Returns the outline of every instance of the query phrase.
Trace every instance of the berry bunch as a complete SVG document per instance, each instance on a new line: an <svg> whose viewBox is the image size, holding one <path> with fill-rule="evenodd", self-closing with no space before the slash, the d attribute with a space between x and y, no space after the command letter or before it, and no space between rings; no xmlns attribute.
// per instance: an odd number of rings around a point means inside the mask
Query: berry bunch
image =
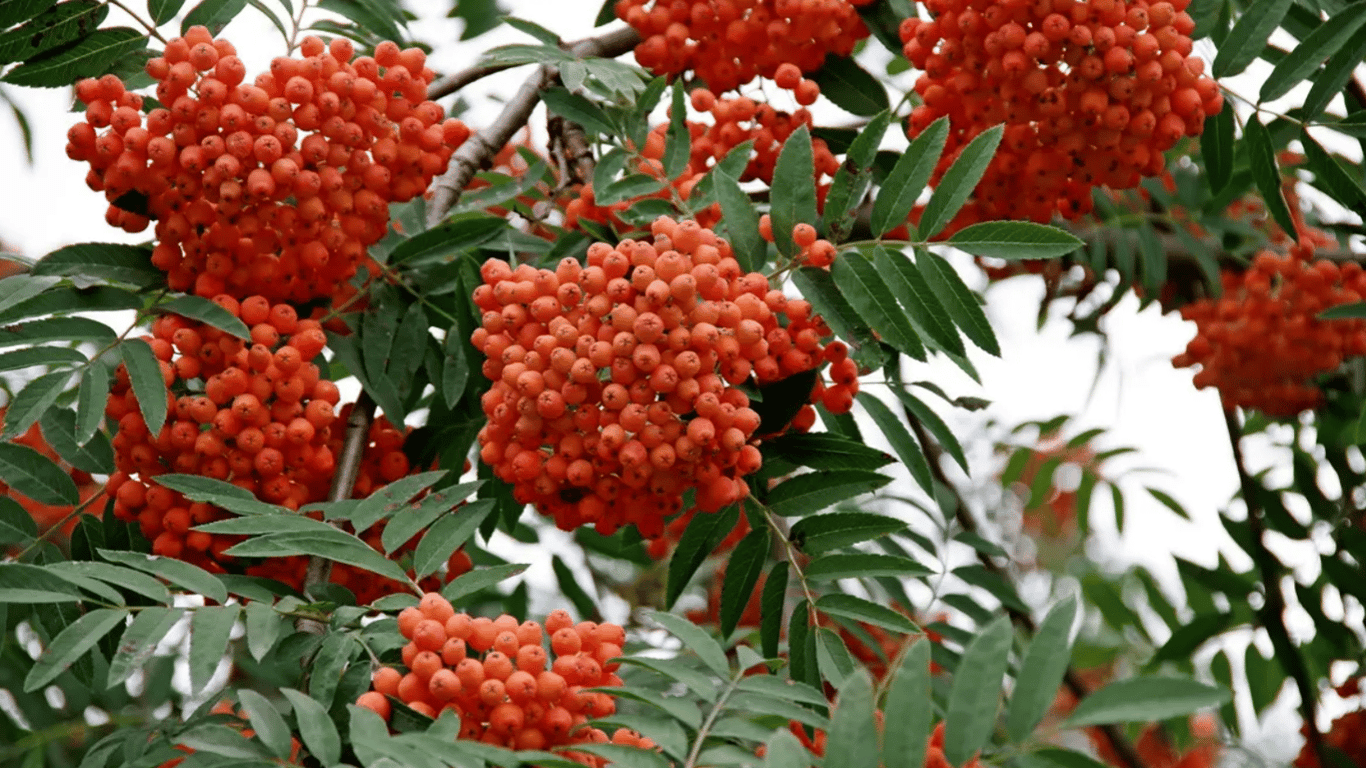
<svg viewBox="0 0 1366 768"><path fill-rule="evenodd" d="M648 135L640 153L644 159L637 167L638 172L669 182L669 186L650 196L668 200L674 193L683 200L688 200L699 181L737 146L748 141L753 143L752 155L738 180L742 182L758 180L771 185L777 158L788 137L800 126L814 127L810 112L802 107L789 114L747 97L719 98L710 90L700 88L691 91L690 104L694 111L711 114L712 122L685 121L691 137L689 165L674 179L666 179L662 160L666 152L668 124L657 126ZM579 197L569 200L565 208L565 226L576 229L579 219L614 224L626 231L631 228L617 217L636 200L627 200L602 206L596 204L591 184L586 184ZM823 139L815 138L812 142L818 198L823 201L839 164ZM820 91L814 81L804 80L795 65L783 64L777 74L779 87L793 92L799 104L811 104ZM720 204L713 204L695 213L698 223L708 228L720 220Z"/></svg>
<svg viewBox="0 0 1366 768"><path fill-rule="evenodd" d="M520 623L509 614L492 619L459 613L439 594L427 593L416 607L404 609L397 617L401 634L410 641L401 650L407 674L391 667L381 667L373 674L372 691L362 694L356 702L388 720L392 713L391 696L419 713L433 717L446 708L455 711L462 720L460 739L478 740L515 749L541 750L591 742L608 742L653 749L653 743L628 730L619 730L610 738L601 730L585 726L586 721L615 713L615 701L610 695L588 689L623 684L615 672L626 636L621 626L588 622L576 624L563 609L550 613L543 626L532 620ZM603 766L603 759L585 753L568 751L564 755L587 766ZM554 661L545 650L547 633Z"/></svg>
<svg viewBox="0 0 1366 768"><path fill-rule="evenodd" d="M848 57L857 42L870 35L855 7L870 4L870 0L616 0L615 13L639 32L643 40L635 49L637 63L657 74L677 75L690 69L706 82L715 94L735 89L759 76L773 78L781 65L791 63L804 73L819 69L827 56Z"/></svg>
<svg viewBox="0 0 1366 768"><path fill-rule="evenodd" d="M1333 306L1360 301L1366 294L1366 275L1360 265L1351 262L1340 265L1329 260L1311 261L1312 247L1296 244L1285 257L1266 250L1257 254L1247 272L1223 272L1223 298L1198 300L1181 308L1182 318L1196 322L1197 332L1183 353L1172 358L1174 367L1201 366L1193 378L1197 388L1217 387L1226 410L1236 407L1256 408L1272 416L1288 416L1319 405L1323 395L1313 380L1316 375L1338 368L1345 358L1366 354L1366 320L1317 320L1318 313Z"/></svg>
<svg viewBox="0 0 1366 768"><path fill-rule="evenodd" d="M906 19L899 29L906 57L924 73L914 86L924 102L912 112L909 131L915 137L939 117L948 115L951 127L947 147L934 176L936 183L961 148L987 128L1005 122L1005 135L969 206L955 219L954 227L989 219L1049 220L1056 211L1071 220L1090 211L1092 187L1128 188L1164 170L1163 153L1184 137L1200 134L1205 116L1221 111L1223 99L1214 81L1204 75L1204 61L1191 54L1194 20L1184 11L1190 0L1042 0L1033 3L1002 0L927 0L933 19Z"/></svg>
<svg viewBox="0 0 1366 768"><path fill-rule="evenodd" d="M231 42L216 39L202 26L168 42L163 56L149 60L145 71L157 81L156 98L167 107L141 114L142 99L114 75L80 81L75 92L86 105L86 120L69 129L68 156L90 163L89 185L110 199L109 223L138 232L155 218L157 242L152 263L166 272L169 288L209 297L225 292L239 298L256 292L270 299L303 302L329 296L367 260L366 249L385 235L390 204L419 196L470 132L460 120L443 120L443 108L424 98L433 75L421 50L381 42L372 57L355 57L351 42L304 37L300 59L279 57L251 84ZM124 210L135 197L145 197L145 215Z"/></svg>
<svg viewBox="0 0 1366 768"><path fill-rule="evenodd" d="M84 503L104 491L103 486L93 480L91 474L68 464L60 457L43 436L40 426L35 423L22 434L10 441L14 444L23 445L33 449L56 464L72 478L78 489L80 502ZM12 500L31 516L41 534L62 522L72 511L72 506L56 506L42 503L29 498L11 488L0 480L0 496ZM68 537L79 520L72 518L64 524L59 532L63 538ZM97 515L103 511L103 499L91 501L90 510ZM3 422L7 408L0 405L0 422Z"/></svg>
<svg viewBox="0 0 1366 768"><path fill-rule="evenodd" d="M488 422L479 432L480 458L511 484L519 501L533 503L566 530L591 521L606 535L631 522L648 539L662 534L665 519L681 510L684 489L695 488L697 508L711 512L746 496L744 476L758 469L762 457L753 442L760 418L739 386L755 379L761 385L820 366L829 330L804 301L787 298L758 273L742 274L727 242L694 222L659 218L652 224L653 241L624 240L615 247L599 242L589 247L587 268L567 258L553 271L491 260L480 267L484 283L473 292L484 319L470 340L487 357L481 370L494 384L481 400Z"/></svg>

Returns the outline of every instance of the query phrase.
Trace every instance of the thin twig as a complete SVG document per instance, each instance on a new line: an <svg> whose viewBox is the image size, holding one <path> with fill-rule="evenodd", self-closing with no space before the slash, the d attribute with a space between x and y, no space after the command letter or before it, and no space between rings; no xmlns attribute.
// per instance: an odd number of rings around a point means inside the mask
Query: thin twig
<svg viewBox="0 0 1366 768"><path fill-rule="evenodd" d="M745 676L744 670L740 669L735 673L699 728L684 764L684 768L694 768L697 764L703 744L724 708L729 699Z"/></svg>
<svg viewBox="0 0 1366 768"><path fill-rule="evenodd" d="M930 437L915 415L903 406L904 415L927 456L933 478L951 495L955 506L955 518L957 523L970 533L977 533L979 528L957 488L947 476L941 465L943 451ZM1106 738L1123 764L1129 768L1145 768L1145 763L1135 747L1119 727L1112 724L1095 726ZM1070 664L1065 671L1064 683L1075 698L1079 701L1091 693L1090 688ZM1032 635L1037 631L1036 623L1028 613L1003 605L1011 620L1027 634ZM977 556L984 569L1013 586L1013 582L1009 573L998 565L984 552L977 550Z"/></svg>
<svg viewBox="0 0 1366 768"><path fill-rule="evenodd" d="M118 0L109 0L109 4L119 8L128 14L148 31L149 36L155 38L164 45L167 41L159 32L154 24L146 20Z"/></svg>
<svg viewBox="0 0 1366 768"><path fill-rule="evenodd" d="M507 103L498 118L487 127L470 137L453 156L447 170L435 183L428 209L427 223L429 227L438 224L456 203L465 187L481 167L485 167L491 160L526 123L540 100L540 94L558 78L558 68L542 64ZM613 58L631 50L641 39L634 29L627 27L570 45L569 52L577 58L592 57Z"/></svg>
<svg viewBox="0 0 1366 768"><path fill-rule="evenodd" d="M1240 444L1242 429L1233 411L1223 410L1231 448L1240 483L1240 489L1247 511L1247 517L1253 551L1249 553L1257 563L1262 581L1265 586L1264 604L1259 611L1261 620L1269 635L1277 656L1295 681L1301 699L1300 708L1305 724L1306 740L1320 767L1330 765L1317 724L1317 697L1314 684L1302 656L1290 637L1284 621L1286 605L1280 585L1282 566L1265 545L1266 530L1263 511L1255 501L1255 481L1247 472Z"/></svg>
<svg viewBox="0 0 1366 768"><path fill-rule="evenodd" d="M349 499L353 491L368 440L369 432L375 409L375 402L363 391L349 414L342 451L336 462L336 469L329 492L329 502L336 502ZM304 594L308 594L311 587L329 582L331 570L331 560L313 555L308 562L303 587ZM323 625L315 620L301 618L296 623L296 628L301 631L317 634L323 632Z"/></svg>

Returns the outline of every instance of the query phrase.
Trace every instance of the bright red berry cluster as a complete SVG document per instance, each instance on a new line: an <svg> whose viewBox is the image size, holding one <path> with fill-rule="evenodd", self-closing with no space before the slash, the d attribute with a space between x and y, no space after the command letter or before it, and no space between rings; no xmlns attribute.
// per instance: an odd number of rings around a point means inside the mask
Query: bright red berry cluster
<svg viewBox="0 0 1366 768"><path fill-rule="evenodd" d="M713 122L685 121L690 134L690 156L688 166L674 179L665 178L663 162L667 145L668 124L656 126L647 136L636 171L668 182L669 186L649 196L667 200L673 194L686 201L699 181L737 146L748 141L753 143L752 155L737 180L743 182L758 180L771 185L778 156L789 136L801 126L814 127L813 118L804 106L789 114L747 97L719 98L711 91L699 88L692 91L689 102L693 110L710 113ZM585 184L578 197L568 201L565 208L565 226L576 229L579 218L614 224L622 230L631 229L617 217L637 200L629 199L603 206L596 204L592 184ZM823 139L815 138L812 143L818 198L822 202L839 164ZM811 104L820 91L813 81L803 79L794 64L779 66L777 85L793 92L799 104ZM720 204L713 204L695 213L698 223L708 228L720 220Z"/></svg>
<svg viewBox="0 0 1366 768"><path fill-rule="evenodd" d="M421 714L434 717L447 708L461 717L460 739L478 740L515 749L542 750L593 742L653 748L653 742L623 728L609 738L602 730L586 726L587 720L609 716L616 711L613 696L589 689L623 684L615 672L625 639L624 629L614 624L577 623L562 609L550 613L543 626L535 621L520 622L508 614L492 619L459 613L439 594L427 593L416 607L404 609L398 617L400 633L410 641L401 651L407 674L389 666L374 672L371 691L361 695L356 703L389 719L392 713L391 696ZM571 750L563 753L570 759L591 766L604 766L603 758ZM553 662L544 645L548 633Z"/></svg>
<svg viewBox="0 0 1366 768"><path fill-rule="evenodd" d="M1273 416L1288 416L1319 405L1323 397L1313 377L1339 367L1345 358L1366 354L1366 320L1319 320L1316 315L1333 306L1361 301L1366 294L1366 272L1353 261L1341 265L1329 260L1311 261L1312 248L1297 244L1284 257L1269 251L1260 252L1245 273L1223 272L1223 297L1196 301L1181 308L1182 318L1196 322L1197 332L1185 352L1172 358L1175 367L1201 366L1193 379L1197 387L1217 387L1225 408L1254 408Z"/></svg>
<svg viewBox="0 0 1366 768"><path fill-rule="evenodd" d="M1050 220L1055 212L1072 219L1091 211L1093 187L1129 188L1164 170L1164 153L1184 137L1201 134L1205 117L1222 109L1222 97L1214 81L1204 75L1204 61L1191 53L1194 22L1185 11L1188 0L928 0L933 19L906 19L900 29L906 57L924 73L914 86L925 102L913 111L908 132L916 137L940 116L949 116L951 127L947 146L935 176L936 182L965 145L990 126L1006 124L1001 146L976 190L975 199L956 220L955 226L991 219Z"/></svg>
<svg viewBox="0 0 1366 768"><path fill-rule="evenodd" d="M114 75L78 83L76 96L86 104L86 120L69 130L68 156L91 163L88 184L112 201L107 220L130 231L141 231L152 217L158 242L152 262L166 272L169 288L209 297L226 292L240 299L251 294L303 302L329 296L367 260L366 249L385 235L390 204L419 196L470 132L460 120L443 120L443 108L424 98L433 76L420 49L380 43L373 57L355 57L351 42L304 37L300 59L279 57L251 84L231 42L214 39L204 27L193 27L145 65L147 73L158 81L155 97L166 106L142 115L142 99ZM125 211L130 196L144 196L147 215Z"/></svg>
<svg viewBox="0 0 1366 768"><path fill-rule="evenodd" d="M697 507L712 512L747 495L743 476L757 470L762 459L753 439L760 421L740 385L755 381L761 385L821 366L828 329L803 300L789 299L758 273L743 274L726 241L694 222L660 218L652 225L653 241L624 240L615 247L599 242L589 247L586 267L566 258L554 271L490 260L481 269L484 282L473 295L483 314L482 326L472 334L472 343L486 355L482 373L495 384L481 399L488 422L479 433L481 459L513 485L517 500L533 504L567 530L591 522L606 535L631 522L647 539L662 534L665 519L681 510L683 491L694 487Z"/></svg>
<svg viewBox="0 0 1366 768"><path fill-rule="evenodd" d="M643 39L635 51L637 63L657 74L675 75L690 70L705 81L714 93L733 90L759 76L772 79L781 65L789 63L808 73L821 67L827 55L849 56L857 42L870 35L855 7L870 4L870 0L644 0L616 0L615 14L636 29Z"/></svg>

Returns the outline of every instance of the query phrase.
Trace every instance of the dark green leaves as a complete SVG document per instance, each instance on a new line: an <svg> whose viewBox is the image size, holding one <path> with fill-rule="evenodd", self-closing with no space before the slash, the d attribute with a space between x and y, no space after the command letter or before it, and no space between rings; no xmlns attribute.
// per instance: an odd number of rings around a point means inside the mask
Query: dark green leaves
<svg viewBox="0 0 1366 768"><path fill-rule="evenodd" d="M732 552L727 562L725 578L722 587L720 607L721 636L728 636L734 631L750 600L769 553L769 533L767 528L760 528L752 531L743 538Z"/></svg>
<svg viewBox="0 0 1366 768"><path fill-rule="evenodd" d="M1245 136L1248 146L1253 177L1268 209L1279 226L1288 234L1296 231L1290 212L1281 191L1281 179L1275 159L1275 149L1269 132L1257 116L1253 114L1247 121L1245 128ZM1246 19L1250 15L1244 15L1241 19Z"/></svg>
<svg viewBox="0 0 1366 768"><path fill-rule="evenodd" d="M738 519L739 505L731 505L714 514L702 513L696 514L683 533L669 562L665 602L665 608L672 606L705 559L733 529Z"/></svg>
<svg viewBox="0 0 1366 768"><path fill-rule="evenodd" d="M878 731L874 717L873 685L871 677L865 668L860 667L842 684L831 720L826 749L828 755L838 755L840 768L878 768Z"/></svg>
<svg viewBox="0 0 1366 768"><path fill-rule="evenodd" d="M1034 729L1053 702L1059 685L1062 681L1067 668L1071 652L1070 633L1077 609L1075 598L1069 597L1053 607L1039 627L1027 650L1018 674L1007 717L1007 733L1013 741L1023 741Z"/></svg>
<svg viewBox="0 0 1366 768"><path fill-rule="evenodd" d="M1344 43L1366 23L1366 5L1348 5L1316 28L1297 45L1290 53L1278 62L1263 83L1259 96L1259 101L1266 102L1282 97L1293 87L1306 79L1326 58L1339 52L1345 52Z"/></svg>
<svg viewBox="0 0 1366 768"><path fill-rule="evenodd" d="M12 443L0 443L0 479L15 491L43 504L56 505L75 505L79 500L78 489L68 473L41 454L29 447Z"/></svg>
<svg viewBox="0 0 1366 768"><path fill-rule="evenodd" d="M1304 118L1309 119L1316 118L1333 98L1342 92L1355 67L1361 60L1360 51L1366 48L1366 27L1360 27L1338 53L1333 54L1322 70L1314 79L1309 93L1303 102Z"/></svg>
<svg viewBox="0 0 1366 768"><path fill-rule="evenodd" d="M176 314L208 324L224 332L244 340L250 340L250 332L245 323L219 304L199 296L189 295L180 297L157 306L158 310Z"/></svg>
<svg viewBox="0 0 1366 768"><path fill-rule="evenodd" d="M120 345L124 363L128 371L134 393L137 397L140 411L149 433L155 435L159 433L167 417L167 388L160 364L148 343L141 339L129 339Z"/></svg>
<svg viewBox="0 0 1366 768"><path fill-rule="evenodd" d="M97 552L106 560L131 567L162 578L193 593L201 594L216 602L221 603L227 601L227 591L220 580L197 566L178 560L132 552L127 552L101 549Z"/></svg>
<svg viewBox="0 0 1366 768"><path fill-rule="evenodd" d="M80 243L63 247L48 254L34 264L32 273L36 275L79 276L96 280L117 282L140 287L153 285L164 279L164 274L150 263L151 247L109 243Z"/></svg>
<svg viewBox="0 0 1366 768"><path fill-rule="evenodd" d="M1027 221L995 221L971 225L955 233L948 242L959 249L975 255L1012 260L1057 258L1073 252L1085 243L1066 231L1050 226Z"/></svg>
<svg viewBox="0 0 1366 768"><path fill-rule="evenodd" d="M1219 46L1212 67L1212 74L1217 79L1240 73L1262 52L1271 34L1277 27L1292 4L1292 0L1266 0L1258 5L1256 13L1244 13L1239 16L1231 31Z"/></svg>
<svg viewBox="0 0 1366 768"><path fill-rule="evenodd" d="M204 0L188 12L181 25L182 36L191 26L200 25L207 27L212 35L217 35L227 23L237 16L245 7L248 0Z"/></svg>
<svg viewBox="0 0 1366 768"><path fill-rule="evenodd" d="M889 101L885 88L879 80L858 65L852 57L827 56L825 63L811 77L820 87L821 94L837 106L855 115L867 117L889 108Z"/></svg>
<svg viewBox="0 0 1366 768"><path fill-rule="evenodd" d="M1300 140L1304 147L1308 168L1315 176L1314 186L1327 193L1348 209L1359 210L1366 207L1366 190L1355 176L1347 171L1337 159L1331 155L1303 129L1300 135ZM1353 6L1365 10L1366 6ZM1366 13L1361 17L1366 20Z"/></svg>
<svg viewBox="0 0 1366 768"><path fill-rule="evenodd" d="M1000 356L1000 348L984 312L975 295L969 290L955 270L942 258L932 253L922 252L917 261L920 270L957 325L972 342L991 355Z"/></svg>
<svg viewBox="0 0 1366 768"><path fill-rule="evenodd" d="M40 689L66 670L114 628L125 621L128 616L127 610L97 609L85 614L64 628L52 641L30 670L24 681L24 691L29 692Z"/></svg>
<svg viewBox="0 0 1366 768"><path fill-rule="evenodd" d="M1234 108L1232 103L1225 103L1219 113L1207 117L1205 127L1200 139L1201 153L1205 162L1206 174L1211 191L1216 194L1223 190L1232 177L1234 156Z"/></svg>
<svg viewBox="0 0 1366 768"><path fill-rule="evenodd" d="M78 78L101 75L121 57L146 45L143 32L126 27L99 29L70 46L53 50L14 68L1 79L12 84L42 87L57 87L69 85Z"/></svg>
<svg viewBox="0 0 1366 768"><path fill-rule="evenodd" d="M831 275L836 285L862 319L896 349L912 357L923 360L926 356L924 348L906 314L902 311L887 284L879 275L871 263L862 254L848 254L836 259L831 268Z"/></svg>
<svg viewBox="0 0 1366 768"><path fill-rule="evenodd" d="M791 235L794 225L802 222L814 224L818 222L816 203L814 172L814 159L809 130L803 125L788 136L776 162L773 176L770 212L774 239L780 253L789 257L795 255L798 250L792 241Z"/></svg>
<svg viewBox="0 0 1366 768"><path fill-rule="evenodd" d="M812 560L803 573L809 581L822 581L847 578L870 578L879 576L918 577L929 575L931 571L919 563L907 557L859 552L844 554L827 554Z"/></svg>
<svg viewBox="0 0 1366 768"><path fill-rule="evenodd" d="M905 222L915 203L928 182L943 150L948 133L948 118L944 117L935 121L913 141L908 149L897 161L883 183L874 202L870 223L873 233L879 237Z"/></svg>
<svg viewBox="0 0 1366 768"><path fill-rule="evenodd" d="M857 401L875 422L917 482L926 491L933 493L933 482L931 470L922 448L903 423L880 399L867 392L860 392L856 397Z"/></svg>
<svg viewBox="0 0 1366 768"><path fill-rule="evenodd" d="M300 736L308 751L324 765L329 766L340 761L342 746L340 736L330 716L321 704L302 692L289 688L282 688L281 692L285 695L293 708Z"/></svg>
<svg viewBox="0 0 1366 768"><path fill-rule="evenodd" d="M488 241L506 228L506 222L502 219L489 216L476 216L452 220L414 235L395 246L389 255L389 263L409 263L417 265L447 260Z"/></svg>
<svg viewBox="0 0 1366 768"><path fill-rule="evenodd" d="M930 688L930 640L921 638L911 645L901 659L887 694L884 710L886 718L883 741L882 760L886 768L921 768L930 733L933 715L933 701Z"/></svg>
<svg viewBox="0 0 1366 768"><path fill-rule="evenodd" d="M647 616L657 622L683 642L685 647L694 652L716 676L724 678L730 675L730 665L721 644L706 631L685 618L658 611L649 611Z"/></svg>
<svg viewBox="0 0 1366 768"><path fill-rule="evenodd" d="M863 598L848 594L836 593L822 596L817 601L815 606L818 611L829 615L872 624L896 632L909 634L917 631L916 625L905 616L892 609Z"/></svg>
<svg viewBox="0 0 1366 768"><path fill-rule="evenodd" d="M21 434L51 408L63 391L71 376L71 371L60 370L34 378L11 401L4 415L4 439L11 439Z"/></svg>
<svg viewBox="0 0 1366 768"><path fill-rule="evenodd" d="M836 470L807 473L795 476L775 487L767 497L769 509L773 514L781 516L797 516L815 513L835 504L875 490L890 482L891 478L874 472L862 470Z"/></svg>
<svg viewBox="0 0 1366 768"><path fill-rule="evenodd" d="M951 220L971 194L992 159L1003 134L1003 126L997 125L981 133L964 147L959 156L944 174L926 205L917 228L919 237L924 240L930 240Z"/></svg>
<svg viewBox="0 0 1366 768"><path fill-rule="evenodd" d="M793 525L788 538L805 553L813 555L849 546L904 529L908 525L903 521L881 515L864 512L835 512L803 518Z"/></svg>
<svg viewBox="0 0 1366 768"><path fill-rule="evenodd" d="M54 6L21 26L0 34L0 64L28 60L50 50L67 44L82 36L93 33L108 13L108 6L91 0L71 0Z"/></svg>
<svg viewBox="0 0 1366 768"><path fill-rule="evenodd" d="M191 692L198 692L208 683L226 653L232 627L240 613L241 605L209 606L197 608L192 615L190 633L189 668Z"/></svg>
<svg viewBox="0 0 1366 768"><path fill-rule="evenodd" d="M949 696L945 726L944 755L952 765L960 765L968 760L988 742L996 719L997 704L1006 670L1013 633L1009 618L1001 616L978 632L967 645L957 666Z"/></svg>
<svg viewBox="0 0 1366 768"><path fill-rule="evenodd" d="M1166 677L1141 677L1116 681L1084 698L1063 726L1070 728L1102 724L1140 721L1144 722L1184 716L1203 708L1218 706L1230 699L1229 691L1186 678Z"/></svg>
<svg viewBox="0 0 1366 768"><path fill-rule="evenodd" d="M742 269L751 270L758 268L765 260L767 246L759 233L759 215L734 177L717 168L713 175L713 183L717 200L721 208L722 218L726 226L726 232L736 258Z"/></svg>

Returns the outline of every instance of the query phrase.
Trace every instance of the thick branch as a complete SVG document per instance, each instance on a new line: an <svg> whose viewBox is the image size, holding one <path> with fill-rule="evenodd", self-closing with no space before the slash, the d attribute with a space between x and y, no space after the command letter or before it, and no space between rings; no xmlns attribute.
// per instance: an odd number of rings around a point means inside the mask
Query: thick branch
<svg viewBox="0 0 1366 768"><path fill-rule="evenodd" d="M951 495L955 506L955 521L969 533L978 533L979 526L969 511L965 500L942 468L943 451L930 437L920 422L913 413L903 407L903 412L917 439L925 451L933 478ZM1145 763L1133 745L1118 726L1107 724L1097 727L1105 736L1126 768L1145 768ZM1065 672L1064 683L1075 698L1079 701L1090 694L1091 690L1074 668L1069 665ZM1008 606L1003 606L1014 624L1031 636L1038 630L1031 615ZM998 565L986 554L977 549L978 560L987 571L996 575L1008 584L1012 583L1010 574Z"/></svg>
<svg viewBox="0 0 1366 768"><path fill-rule="evenodd" d="M553 84L558 76L558 69L549 65L541 65L506 104L502 112L492 124L470 137L453 156L447 170L435 183L427 219L428 226L434 226L442 220L458 200L464 188L480 168L485 167L527 121L540 100L540 93ZM569 52L577 58L592 57L613 58L631 50L641 39L634 29L628 27L578 42L569 47Z"/></svg>
<svg viewBox="0 0 1366 768"><path fill-rule="evenodd" d="M369 432L376 404L363 391L349 414L341 455L337 459L335 472L329 492L328 501L333 502L341 501L351 497L368 440ZM331 561L325 558L314 556L309 559L303 585L303 592L307 595L312 587L330 581ZM304 632L321 633L322 625L310 619L299 619L295 627Z"/></svg>
<svg viewBox="0 0 1366 768"><path fill-rule="evenodd" d="M1278 657L1295 682L1301 698L1300 708L1305 724L1306 739L1320 766L1330 765L1317 724L1317 691L1304 660L1290 637L1284 621L1286 605L1280 585L1281 566L1266 546L1264 513L1255 500L1255 480L1247 473L1240 444L1242 430L1233 411L1225 410L1224 414L1230 443L1246 508L1253 549L1250 553L1257 564L1265 590L1265 602L1260 611L1262 624L1266 628Z"/></svg>

